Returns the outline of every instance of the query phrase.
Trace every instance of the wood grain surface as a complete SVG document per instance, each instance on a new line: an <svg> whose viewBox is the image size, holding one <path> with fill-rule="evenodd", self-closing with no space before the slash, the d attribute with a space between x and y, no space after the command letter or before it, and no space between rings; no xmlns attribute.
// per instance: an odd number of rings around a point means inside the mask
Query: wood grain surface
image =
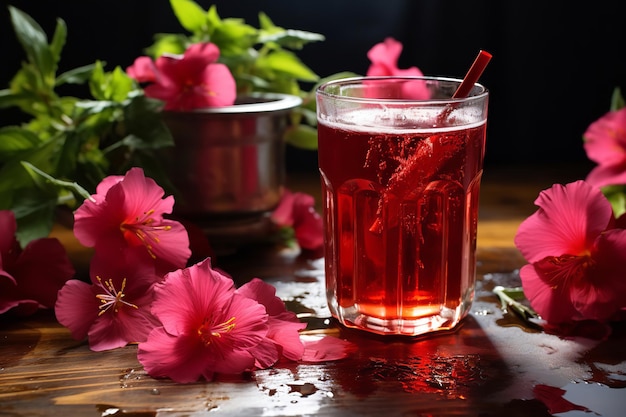
<svg viewBox="0 0 626 417"><path fill-rule="evenodd" d="M316 254L290 251L271 245L251 245L229 255L216 257L214 264L230 273L239 284L257 276L276 286L278 295L309 325L304 333L308 337L330 334L353 341L360 349L342 361L313 364L285 362L272 368L234 377L220 376L217 381L181 384L150 378L136 359L136 345L105 352L91 352L86 342L73 340L68 330L57 323L51 311L44 311L24 320L0 315L0 416L290 416L303 415L336 416L550 416L555 412L536 398L538 387L565 401L565 407L592 415L610 416L620 406L626 405L626 329L618 325L608 340L568 340L546 334L503 308L491 291L495 285L519 286L517 270L524 262L512 241L520 222L535 210L533 202L540 191L555 182L577 179L577 170L504 168L485 173L481 197L478 249L478 282L472 312L457 331L429 337L407 338L380 337L342 328L330 318L325 304L323 262ZM79 268L86 267L91 253L74 240L70 231L58 225L53 234L63 241ZM288 187L319 196L317 179L313 176L291 176Z"/></svg>

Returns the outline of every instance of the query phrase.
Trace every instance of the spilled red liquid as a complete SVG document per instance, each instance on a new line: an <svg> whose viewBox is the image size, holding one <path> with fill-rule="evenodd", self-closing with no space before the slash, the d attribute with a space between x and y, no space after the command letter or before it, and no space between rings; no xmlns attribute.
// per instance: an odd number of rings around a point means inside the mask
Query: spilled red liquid
<svg viewBox="0 0 626 417"><path fill-rule="evenodd" d="M560 388L552 387L547 385L539 384L534 387L533 392L536 398L546 405L550 413L561 413L575 410L590 411L586 407L575 404L562 397L567 392Z"/></svg>

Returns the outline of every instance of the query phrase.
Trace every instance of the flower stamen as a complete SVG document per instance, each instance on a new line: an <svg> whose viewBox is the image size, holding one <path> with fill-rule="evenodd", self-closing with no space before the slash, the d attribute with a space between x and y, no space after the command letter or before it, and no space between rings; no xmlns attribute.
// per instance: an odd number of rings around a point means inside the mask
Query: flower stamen
<svg viewBox="0 0 626 417"><path fill-rule="evenodd" d="M212 319L204 319L200 327L198 328L197 333L205 345L210 345L214 338L220 339L223 335L223 334L231 332L236 326L236 318L233 316L226 321L222 323L217 324L213 324Z"/></svg>
<svg viewBox="0 0 626 417"><path fill-rule="evenodd" d="M105 294L97 294L96 297L101 301L99 316L103 314L112 307L115 313L119 312L120 305L124 305L138 309L137 305L128 302L122 299L125 297L124 291L126 283L126 278L123 279L120 291L116 290L114 285L112 279L103 282L100 276L96 276L97 279L100 285L106 292Z"/></svg>
<svg viewBox="0 0 626 417"><path fill-rule="evenodd" d="M156 255L154 252L154 247L151 242L160 243L158 232L163 231L169 231L172 227L169 225L154 226L155 220L150 216L156 212L152 209L145 212L143 218L137 216L132 223L130 222L125 222L120 225L120 229L124 235L129 234L140 241L146 248L150 256L154 259L156 259Z"/></svg>

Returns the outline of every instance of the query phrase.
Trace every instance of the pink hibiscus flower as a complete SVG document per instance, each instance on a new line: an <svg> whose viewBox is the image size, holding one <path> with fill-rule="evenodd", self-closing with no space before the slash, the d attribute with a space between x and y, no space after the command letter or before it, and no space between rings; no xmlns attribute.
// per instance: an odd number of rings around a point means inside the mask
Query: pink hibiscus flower
<svg viewBox="0 0 626 417"><path fill-rule="evenodd" d="M515 237L515 244L529 263L521 268L520 273L524 292L536 312L550 324L563 324L585 320L609 321L615 318L626 305L626 283L623 266L626 262L626 230L614 228L615 220L611 205L598 188L583 181L578 181L565 185L556 185L541 192L535 203L540 208L521 224Z"/></svg>
<svg viewBox="0 0 626 417"><path fill-rule="evenodd" d="M590 125L584 134L584 148L589 158L599 165L591 170L586 179L587 182L598 187L602 187L608 185L616 185L626 183L626 108L609 112Z"/></svg>
<svg viewBox="0 0 626 417"><path fill-rule="evenodd" d="M86 200L75 212L74 234L83 245L94 248L98 256L114 261L130 248L141 247L152 257L158 274L163 275L168 272L185 266L191 254L188 235L183 225L176 221L165 219L162 215L171 213L175 199L171 195L163 199L164 191L154 180L145 177L142 168L132 168L123 176L113 176L105 178L97 187L96 194L92 196L93 200Z"/></svg>
<svg viewBox="0 0 626 417"><path fill-rule="evenodd" d="M158 75L159 73L154 61L150 57L146 56L141 56L136 58L132 66L128 67L126 71L129 77L133 78L137 81L141 83L154 83L158 82Z"/></svg>
<svg viewBox="0 0 626 417"><path fill-rule="evenodd" d="M323 244L323 220L319 214L315 211L315 201L313 197L305 193L298 192L294 193L288 190L285 190L278 206L271 215L273 222L280 226L284 226L293 227L297 242L300 247L304 249L314 250L320 248Z"/></svg>
<svg viewBox="0 0 626 417"><path fill-rule="evenodd" d="M59 292L55 308L55 313L58 321L70 330L73 337L78 340L88 338L90 348L95 351L100 351L122 347L128 344L145 341L150 330L159 324L150 309L153 298L153 285L159 280L150 261L137 262L141 257L148 258L147 254L139 248L133 248L140 253L132 256L127 252L113 262L95 255L91 262L90 271L91 284L78 280L69 280Z"/></svg>
<svg viewBox="0 0 626 417"><path fill-rule="evenodd" d="M269 316L268 322L269 328L266 337L257 348L252 349L256 360L255 365L259 368L266 368L272 365L281 357L295 361L300 360L304 352L304 347L300 339L300 330L306 328L306 324L299 321L295 313L287 310L283 301L275 295L277 289L257 278L255 278L236 290L236 293L243 295L258 302L264 306ZM268 351L272 354L267 356Z"/></svg>
<svg viewBox="0 0 626 417"><path fill-rule="evenodd" d="M63 286L67 280L73 277L75 271L62 244L55 238L44 238L33 240L22 250L15 236L17 226L14 214L11 210L0 210L0 314L10 311L17 315L24 316L31 315L41 308L53 308L57 298L57 293Z"/></svg>
<svg viewBox="0 0 626 417"><path fill-rule="evenodd" d="M226 65L217 62L220 54L219 48L214 43L198 43L190 46L182 56L162 55L154 63L147 57L139 57L127 70L128 75L140 82L146 82L150 83L144 90L146 96L164 101L166 110L189 110L206 107L215 107L232 105L235 101L236 95L236 86L234 78Z"/></svg>
<svg viewBox="0 0 626 417"><path fill-rule="evenodd" d="M366 74L368 76L423 76L422 70L414 66L406 69L398 69L398 61L404 45L389 36L381 43L376 44L368 51L367 55L371 62ZM411 82L403 83L399 93L401 98L420 99L426 99L430 98L430 92L423 81L415 81Z"/></svg>
<svg viewBox="0 0 626 417"><path fill-rule="evenodd" d="M152 311L160 320L162 324L150 333L146 342L139 344L138 359L148 374L154 377L168 377L177 382L184 383L194 382L201 378L212 380L215 373L238 374L253 368L258 357L261 362L274 362L278 360L276 346L265 342L269 330L268 317L265 307L254 300L236 292L232 279L211 268L210 258L190 267L167 274L164 281L155 286L156 297Z"/></svg>

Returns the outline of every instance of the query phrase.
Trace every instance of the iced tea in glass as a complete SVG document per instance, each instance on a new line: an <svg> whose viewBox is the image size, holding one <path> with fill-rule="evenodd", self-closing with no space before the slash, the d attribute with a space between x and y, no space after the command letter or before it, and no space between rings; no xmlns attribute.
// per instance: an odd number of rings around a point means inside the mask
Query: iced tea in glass
<svg viewBox="0 0 626 417"><path fill-rule="evenodd" d="M488 92L484 86L475 84L467 98L451 99L462 80L431 77L361 77L334 81L322 85L317 92L319 170L321 175L325 229L325 262L327 299L332 315L345 325L381 334L419 335L435 331L453 329L468 314L474 295L476 261L475 257L479 195L485 148Z"/></svg>

